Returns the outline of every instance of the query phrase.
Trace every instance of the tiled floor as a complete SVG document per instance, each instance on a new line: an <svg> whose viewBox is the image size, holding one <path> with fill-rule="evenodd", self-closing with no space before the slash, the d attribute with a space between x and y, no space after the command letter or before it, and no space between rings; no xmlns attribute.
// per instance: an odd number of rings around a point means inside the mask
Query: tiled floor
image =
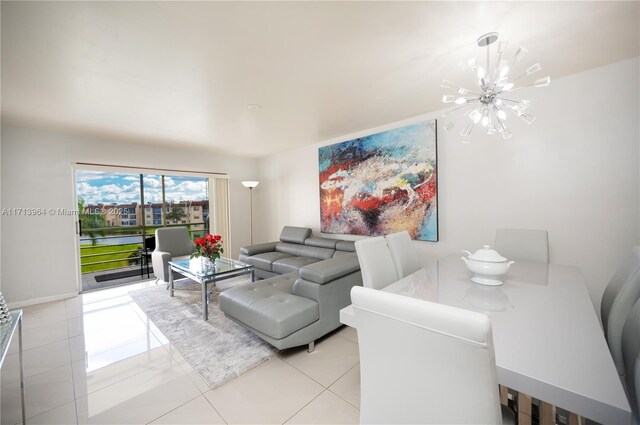
<svg viewBox="0 0 640 425"><path fill-rule="evenodd" d="M150 321L128 295L128 291L154 284L149 281L90 293L72 299L29 307L24 310L24 355L28 424L149 424L298 423L357 423L359 418L359 373L357 337L351 328L343 328L316 343L315 351L309 354L302 348L288 350L221 387L212 390ZM1 424L15 424L20 422L20 407L17 344L13 344L2 368L1 383Z"/></svg>

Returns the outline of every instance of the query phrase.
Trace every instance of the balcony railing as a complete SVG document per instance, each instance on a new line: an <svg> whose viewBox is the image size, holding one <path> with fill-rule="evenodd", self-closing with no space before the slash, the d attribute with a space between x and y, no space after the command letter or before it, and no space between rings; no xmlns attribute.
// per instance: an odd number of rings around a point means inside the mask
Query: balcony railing
<svg viewBox="0 0 640 425"><path fill-rule="evenodd" d="M183 226L187 228L192 238L204 236L209 230L208 223L202 222L192 222L184 224L168 224L164 226L154 225L145 227L144 234L142 226L128 226L92 228L83 228L80 243L80 250L81 270L83 274L120 269L139 264L144 260L144 244L143 237L152 238L156 229L164 227L174 227Z"/></svg>

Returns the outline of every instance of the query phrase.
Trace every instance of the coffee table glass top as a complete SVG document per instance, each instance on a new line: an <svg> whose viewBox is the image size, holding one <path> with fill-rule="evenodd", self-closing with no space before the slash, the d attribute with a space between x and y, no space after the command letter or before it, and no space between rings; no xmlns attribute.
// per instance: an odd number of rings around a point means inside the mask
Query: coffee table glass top
<svg viewBox="0 0 640 425"><path fill-rule="evenodd" d="M172 260L168 263L178 271L182 271L201 279L212 278L221 275L243 271L247 272L253 269L252 265L237 260L221 257L216 260L212 267L203 267L200 258L188 259L188 258Z"/></svg>

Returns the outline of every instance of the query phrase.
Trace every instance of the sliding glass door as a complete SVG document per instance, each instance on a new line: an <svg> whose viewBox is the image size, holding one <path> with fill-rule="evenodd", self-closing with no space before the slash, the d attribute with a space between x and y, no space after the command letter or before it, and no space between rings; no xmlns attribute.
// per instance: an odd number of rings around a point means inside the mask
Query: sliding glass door
<svg viewBox="0 0 640 425"><path fill-rule="evenodd" d="M76 171L76 191L79 212L78 233L80 248L80 262L83 291L111 286L151 277L150 253L155 247L154 233L157 228L171 226L186 226L193 237L203 236L209 229L209 179L205 177L159 175L82 169Z"/></svg>

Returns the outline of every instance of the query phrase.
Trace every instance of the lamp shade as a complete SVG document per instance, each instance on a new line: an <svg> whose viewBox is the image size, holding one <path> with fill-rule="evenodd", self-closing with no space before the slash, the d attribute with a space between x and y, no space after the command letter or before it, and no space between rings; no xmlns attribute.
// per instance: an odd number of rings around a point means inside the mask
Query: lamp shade
<svg viewBox="0 0 640 425"><path fill-rule="evenodd" d="M242 185L245 187L249 188L253 188L259 185L259 181L242 181Z"/></svg>

